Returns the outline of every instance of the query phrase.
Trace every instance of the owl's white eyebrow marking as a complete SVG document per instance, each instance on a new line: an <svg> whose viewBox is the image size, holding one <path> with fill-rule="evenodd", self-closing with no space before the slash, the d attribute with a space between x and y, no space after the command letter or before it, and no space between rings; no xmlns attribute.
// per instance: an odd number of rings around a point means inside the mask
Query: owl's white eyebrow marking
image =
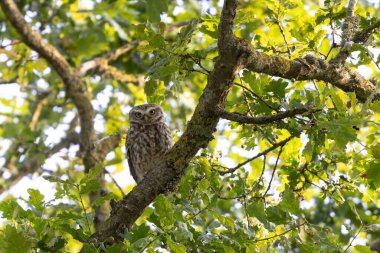
<svg viewBox="0 0 380 253"><path fill-rule="evenodd" d="M142 110L135 109L134 111L133 109L133 113L139 112L140 113L144 113L146 111Z"/></svg>

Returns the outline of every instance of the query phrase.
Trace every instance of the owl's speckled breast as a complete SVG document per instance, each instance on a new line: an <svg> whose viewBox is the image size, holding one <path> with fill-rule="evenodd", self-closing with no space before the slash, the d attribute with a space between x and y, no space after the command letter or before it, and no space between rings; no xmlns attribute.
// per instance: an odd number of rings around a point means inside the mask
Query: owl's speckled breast
<svg viewBox="0 0 380 253"><path fill-rule="evenodd" d="M150 125L145 125L132 123L127 135L127 157L129 162L131 173L134 177L137 183L139 183L147 172L155 167L160 157L168 151L173 146L172 138L168 126L163 122Z"/></svg>

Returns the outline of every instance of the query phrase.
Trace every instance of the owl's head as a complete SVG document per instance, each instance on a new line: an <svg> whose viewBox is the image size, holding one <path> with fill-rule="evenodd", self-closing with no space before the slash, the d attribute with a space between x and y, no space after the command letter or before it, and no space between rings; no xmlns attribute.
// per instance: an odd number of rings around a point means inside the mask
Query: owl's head
<svg viewBox="0 0 380 253"><path fill-rule="evenodd" d="M140 105L133 107L129 113L129 119L130 123L135 123L145 125L149 125L156 124L162 122L164 122L164 114L162 109L159 105L153 104L142 104L144 105Z"/></svg>

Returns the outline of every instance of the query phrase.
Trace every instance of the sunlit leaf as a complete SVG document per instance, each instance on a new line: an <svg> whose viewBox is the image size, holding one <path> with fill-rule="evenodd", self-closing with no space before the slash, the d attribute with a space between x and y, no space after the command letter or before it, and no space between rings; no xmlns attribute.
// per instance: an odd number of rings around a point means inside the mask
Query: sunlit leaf
<svg viewBox="0 0 380 253"><path fill-rule="evenodd" d="M21 231L17 231L13 226L8 225L3 228L0 243L0 252L9 253L22 253L31 252L31 249L32 243Z"/></svg>
<svg viewBox="0 0 380 253"><path fill-rule="evenodd" d="M29 203L33 205L36 209L38 211L43 211L44 207L44 195L40 193L40 191L36 189L28 189L29 197Z"/></svg>

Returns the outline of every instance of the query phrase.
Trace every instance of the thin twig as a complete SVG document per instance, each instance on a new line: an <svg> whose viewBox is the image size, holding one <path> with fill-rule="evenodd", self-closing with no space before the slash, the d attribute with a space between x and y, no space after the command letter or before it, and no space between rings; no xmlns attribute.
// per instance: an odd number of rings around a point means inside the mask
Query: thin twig
<svg viewBox="0 0 380 253"><path fill-rule="evenodd" d="M257 99L269 108L277 112L278 110L278 109L269 104L253 91L245 86L236 82L234 82L234 86L235 85L242 88L248 92L254 97Z"/></svg>
<svg viewBox="0 0 380 253"><path fill-rule="evenodd" d="M275 172L276 172L280 156L282 152L284 145L281 145L280 148L276 161L274 167L269 183L267 188L263 196L261 197L264 199L271 187L272 182L274 177Z"/></svg>
<svg viewBox="0 0 380 253"><path fill-rule="evenodd" d="M216 191L212 186L211 188L210 188L213 192L219 199L228 200L241 199L245 198L255 190L255 187L251 187L253 188L249 191L239 195L235 196L228 197L220 195L220 193ZM262 196L253 196L250 198L255 199L259 200L262 199ZM268 196L272 195L270 194L266 195ZM218 190L221 191L222 189Z"/></svg>
<svg viewBox="0 0 380 253"><path fill-rule="evenodd" d="M82 196L80 192L80 188L79 184L75 184L76 189L77 188L80 200L81 206L82 206L82 210L84 211L86 219L85 218L88 229L88 232L91 233L90 222L89 224L88 215L86 209L83 202Z"/></svg>
<svg viewBox="0 0 380 253"><path fill-rule="evenodd" d="M85 62L83 62L79 69L79 73L80 72L82 76L85 76L89 71L94 70L100 67L101 63L113 61L117 59L143 43L143 41L137 41L137 40L131 42L111 51L107 52L100 56L95 57Z"/></svg>
<svg viewBox="0 0 380 253"><path fill-rule="evenodd" d="M372 54L370 53L366 54L371 58L372 61L378 69L380 72L380 67L376 60L374 58Z"/></svg>
<svg viewBox="0 0 380 253"><path fill-rule="evenodd" d="M307 223L305 222L303 223L298 225L293 227L294 228L291 228L279 234L276 234L272 236L260 239L257 239L252 242L256 242L268 240L278 237L279 237L292 231L293 231L293 230L305 225Z"/></svg>
<svg viewBox="0 0 380 253"><path fill-rule="evenodd" d="M202 74L208 76L208 73L206 73L200 70L195 69L191 69L183 68L186 70L192 72L197 72Z"/></svg>
<svg viewBox="0 0 380 253"><path fill-rule="evenodd" d="M206 68L201 64L201 60L198 58L193 57L191 54L187 54L185 55L192 59L195 63L207 73L208 73L212 72Z"/></svg>
<svg viewBox="0 0 380 253"><path fill-rule="evenodd" d="M266 157L268 156L264 155L263 156L263 166L261 174L259 177L257 181L259 182L263 180L263 176L265 171L266 163Z"/></svg>
<svg viewBox="0 0 380 253"><path fill-rule="evenodd" d="M285 33L281 25L279 20L277 18L276 23L280 30L280 32L282 36L287 49L288 57L290 60L291 56L291 51L288 44L285 34Z"/></svg>
<svg viewBox="0 0 380 253"><path fill-rule="evenodd" d="M247 92L246 89L243 89L243 96L248 109L248 114L251 116L253 116L253 113L249 104L249 103L246 93ZM242 86L245 86L241 76L239 72L238 78L239 76L240 81Z"/></svg>
<svg viewBox="0 0 380 253"><path fill-rule="evenodd" d="M9 46L16 45L20 43L21 43L21 41L17 39L16 39L12 41L8 44L4 45L0 45L0 48L5 48Z"/></svg>
<svg viewBox="0 0 380 253"><path fill-rule="evenodd" d="M353 40L356 43L365 43L368 39L370 36L370 35L374 30L379 29L380 25L380 19L374 23L368 26L361 31L358 32L354 35Z"/></svg>
<svg viewBox="0 0 380 253"><path fill-rule="evenodd" d="M207 210L211 203L212 202L208 203L205 207L201 209L196 213L187 218L188 221L194 218L204 211Z"/></svg>
<svg viewBox="0 0 380 253"><path fill-rule="evenodd" d="M315 176L326 184L328 185L330 183L327 181L321 177L315 172L314 172L308 168L308 163L305 163L303 167L303 169L309 172L310 173Z"/></svg>
<svg viewBox="0 0 380 253"><path fill-rule="evenodd" d="M222 118L232 121L244 124L267 124L282 120L291 117L308 112L312 114L322 109L314 108L297 108L291 110L279 112L275 114L266 116L249 117L238 113L232 113L222 109L217 110L218 115Z"/></svg>
<svg viewBox="0 0 380 253"><path fill-rule="evenodd" d="M119 190L121 193L124 198L125 196L125 194L122 188L117 182L110 172L105 168L104 167L104 172L107 173L113 182Z"/></svg>
<svg viewBox="0 0 380 253"><path fill-rule="evenodd" d="M363 228L363 225L361 225L359 229L355 235L347 246L343 252L347 252L347 250L351 247L353 242L357 237L359 235Z"/></svg>
<svg viewBox="0 0 380 253"><path fill-rule="evenodd" d="M40 116L43 108L44 102L48 96L52 93L52 90L49 90L44 92L39 95L35 104L33 110L29 124L29 126L31 130L34 130Z"/></svg>
<svg viewBox="0 0 380 253"><path fill-rule="evenodd" d="M313 79L312 82L316 91L319 97L320 93L315 81Z"/></svg>
<svg viewBox="0 0 380 253"><path fill-rule="evenodd" d="M234 172L241 167L250 162L261 156L265 155L278 147L282 146L281 147L281 151L284 145L292 139L295 137L293 136L289 136L289 137L277 143L276 143L271 147L262 152L259 153L253 157L243 162L232 168L227 168L227 170L225 171L215 170L218 172L222 175L224 175L228 173L232 173Z"/></svg>
<svg viewBox="0 0 380 253"><path fill-rule="evenodd" d="M145 245L145 247L138 252L140 253L145 252L146 249L154 242L164 234L160 234L160 235L155 236L152 241L151 241Z"/></svg>

